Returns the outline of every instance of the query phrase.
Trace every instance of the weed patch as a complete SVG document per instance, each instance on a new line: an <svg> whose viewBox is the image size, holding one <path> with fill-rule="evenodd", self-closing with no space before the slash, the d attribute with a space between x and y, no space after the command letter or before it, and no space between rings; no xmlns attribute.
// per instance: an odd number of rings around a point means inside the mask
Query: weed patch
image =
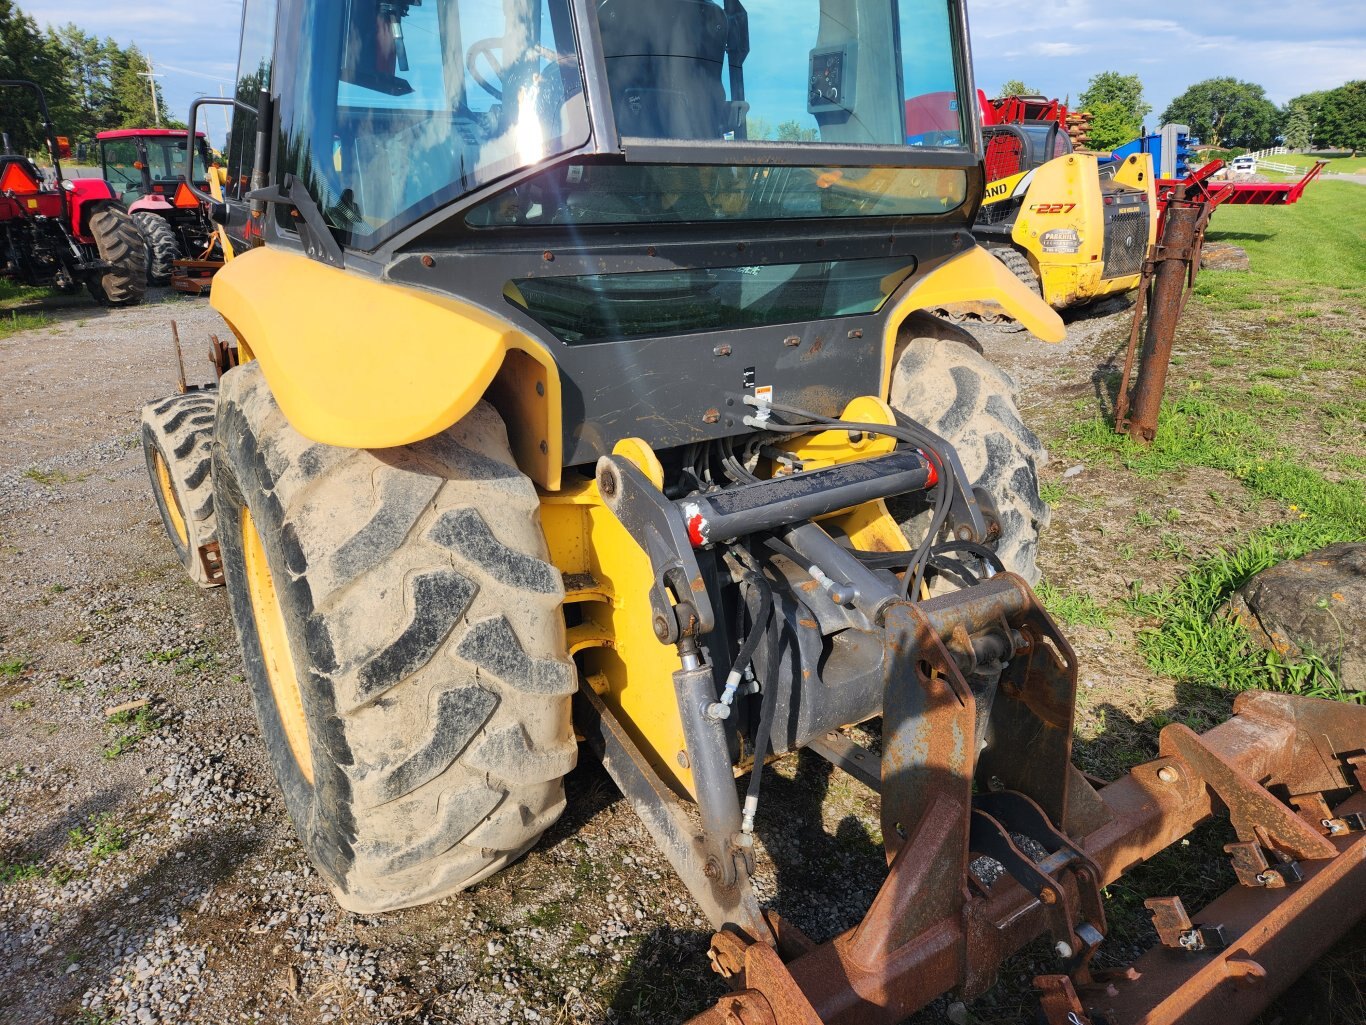
<svg viewBox="0 0 1366 1025"><path fill-rule="evenodd" d="M7 679L17 679L32 664L28 658L21 656L10 656L0 661L0 677Z"/></svg>
<svg viewBox="0 0 1366 1025"><path fill-rule="evenodd" d="M91 864L100 862L127 848L128 838L126 830L116 824L112 813L104 813L96 818L86 827L77 827L68 832L69 843L72 848L83 852Z"/></svg>
<svg viewBox="0 0 1366 1025"><path fill-rule="evenodd" d="M14 864L0 863L0 887L34 879L42 877L44 873L42 867L35 863L24 863Z"/></svg>
<svg viewBox="0 0 1366 1025"><path fill-rule="evenodd" d="M1089 595L1065 592L1055 587L1045 580L1040 582L1036 591L1049 612L1069 625L1081 625L1107 629L1111 623L1107 611Z"/></svg>
<svg viewBox="0 0 1366 1025"><path fill-rule="evenodd" d="M88 475L72 475L61 469L44 470L38 467L30 467L23 472L24 477L46 487L51 487L84 481Z"/></svg>
<svg viewBox="0 0 1366 1025"><path fill-rule="evenodd" d="M136 748L140 742L157 730L161 724L154 710L147 706L138 709L118 712L109 717L108 722L119 730L110 745L103 750L103 758L113 760Z"/></svg>

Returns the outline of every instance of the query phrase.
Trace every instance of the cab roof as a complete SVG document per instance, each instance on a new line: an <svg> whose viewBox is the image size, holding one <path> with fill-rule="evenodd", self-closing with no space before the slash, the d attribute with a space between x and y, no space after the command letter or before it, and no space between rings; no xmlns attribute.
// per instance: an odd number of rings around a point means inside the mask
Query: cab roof
<svg viewBox="0 0 1366 1025"><path fill-rule="evenodd" d="M124 129L104 131L97 134L96 138L100 141L139 137L176 137L183 138L186 134L186 130L182 129L147 128L143 129ZM197 138L206 138L206 134L202 132L196 132Z"/></svg>

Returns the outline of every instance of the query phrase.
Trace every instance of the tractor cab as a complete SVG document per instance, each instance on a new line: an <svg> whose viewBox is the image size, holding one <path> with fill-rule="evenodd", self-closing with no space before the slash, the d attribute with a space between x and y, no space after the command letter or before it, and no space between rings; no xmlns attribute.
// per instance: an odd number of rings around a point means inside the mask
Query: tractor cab
<svg viewBox="0 0 1366 1025"><path fill-rule="evenodd" d="M666 447L743 432L738 418L703 416L745 387L744 368L716 366L704 336L721 333L736 352L793 334L785 325L800 321L811 339L840 337L791 368L793 394L827 416L880 387L883 323L891 298L961 251L981 185L963 9L951 0L792 0L780 9L732 0L426 0L418 2L291 0L280 3L273 44L257 35L262 0L248 4L237 99L266 79L273 126L254 126L239 112L229 156L229 183L259 176L264 186L245 195L271 209L247 221L245 204L230 203L229 230L238 239L259 230L267 243L311 254L318 261L472 299L504 314L553 351L570 383L565 465L588 463L643 427L651 443ZM643 396L630 369L673 337L690 339L680 350L707 386ZM946 95L939 130L929 144L907 146L907 113L920 97ZM272 145L271 153L254 153L258 137Z"/></svg>
<svg viewBox="0 0 1366 1025"><path fill-rule="evenodd" d="M185 178L188 142L186 131L170 129L124 129L98 133L103 178L122 194L123 202L131 208L140 203L181 205L176 200L181 199L187 209L198 207L198 201L187 190L181 197L177 196L178 186ZM205 136L197 132L192 153L192 180L206 188L212 159Z"/></svg>

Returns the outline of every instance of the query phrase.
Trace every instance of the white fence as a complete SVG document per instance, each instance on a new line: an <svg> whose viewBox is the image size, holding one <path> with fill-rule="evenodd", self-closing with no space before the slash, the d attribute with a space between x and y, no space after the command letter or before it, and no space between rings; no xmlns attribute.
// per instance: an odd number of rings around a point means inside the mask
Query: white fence
<svg viewBox="0 0 1366 1025"><path fill-rule="evenodd" d="M1303 173L1306 169L1295 165L1258 159L1257 164L1258 169L1289 175L1294 175Z"/></svg>
<svg viewBox="0 0 1366 1025"><path fill-rule="evenodd" d="M1282 154L1289 154L1291 151L1286 147L1282 146L1278 146L1246 154L1243 156L1249 156L1261 162L1263 157Z"/></svg>

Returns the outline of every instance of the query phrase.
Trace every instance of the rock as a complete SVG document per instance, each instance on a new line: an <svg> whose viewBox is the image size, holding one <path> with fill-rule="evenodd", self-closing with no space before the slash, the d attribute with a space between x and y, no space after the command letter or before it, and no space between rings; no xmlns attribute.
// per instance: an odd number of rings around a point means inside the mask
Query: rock
<svg viewBox="0 0 1366 1025"><path fill-rule="evenodd" d="M1246 250L1241 247L1227 243L1206 241L1202 247L1201 262L1202 270L1250 271L1250 262Z"/></svg>
<svg viewBox="0 0 1366 1025"><path fill-rule="evenodd" d="M1297 660L1309 652L1323 659L1337 674L1346 690L1366 691L1366 544L1339 543L1260 572L1234 595L1224 610L1243 625L1257 645Z"/></svg>

